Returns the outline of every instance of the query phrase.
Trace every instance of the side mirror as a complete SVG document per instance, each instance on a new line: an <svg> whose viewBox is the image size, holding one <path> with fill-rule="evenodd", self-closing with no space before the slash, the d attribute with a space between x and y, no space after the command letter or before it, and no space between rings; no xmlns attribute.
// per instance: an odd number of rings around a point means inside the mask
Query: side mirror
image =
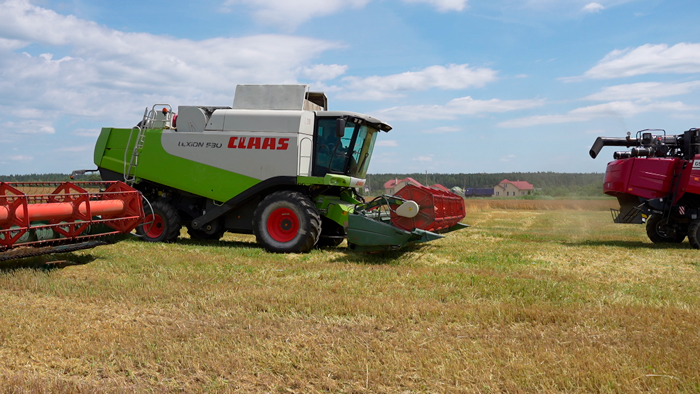
<svg viewBox="0 0 700 394"><path fill-rule="evenodd" d="M346 119L344 118L339 118L337 119L336 120L336 128L335 133L336 137L341 138L344 136L345 132L346 123Z"/></svg>

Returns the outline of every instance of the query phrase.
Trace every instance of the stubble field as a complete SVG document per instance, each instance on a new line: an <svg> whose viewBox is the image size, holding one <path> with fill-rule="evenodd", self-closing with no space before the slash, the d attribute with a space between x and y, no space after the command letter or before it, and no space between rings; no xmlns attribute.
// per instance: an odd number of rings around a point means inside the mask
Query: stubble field
<svg viewBox="0 0 700 394"><path fill-rule="evenodd" d="M671 246L650 244L642 226L613 224L607 209L616 203L609 200L575 201L548 200L536 201L468 200L467 229L422 246L387 254L350 254L343 246L302 255L275 255L259 250L251 236L227 234L221 243L191 242L185 235L176 244L152 244L130 241L64 256L86 264L51 270L7 267L0 273L0 393L229 392L338 392L361 393L427 392L700 392L700 253L686 243ZM24 265L38 265L43 261L34 259Z"/></svg>

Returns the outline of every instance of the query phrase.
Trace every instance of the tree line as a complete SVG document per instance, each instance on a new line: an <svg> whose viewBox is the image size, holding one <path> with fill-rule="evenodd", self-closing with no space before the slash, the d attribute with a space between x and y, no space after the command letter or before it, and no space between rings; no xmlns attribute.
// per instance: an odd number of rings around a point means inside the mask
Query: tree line
<svg viewBox="0 0 700 394"><path fill-rule="evenodd" d="M569 196L601 196L604 177L604 173L573 173L539 172L526 173L522 172L513 173L477 173L467 174L463 173L453 174L422 174L418 173L408 174L367 174L367 182L371 194L379 194L383 189L384 182L394 179L399 180L410 177L425 185L440 184L448 188L459 187L463 189L470 188L492 188L505 179L512 181L526 181L534 185L536 195L545 195L554 197Z"/></svg>
<svg viewBox="0 0 700 394"><path fill-rule="evenodd" d="M71 181L70 174L54 173L39 174L33 173L31 174L26 174L0 175L0 182L60 182ZM92 174L76 177L75 181L98 181L101 179L99 174Z"/></svg>
<svg viewBox="0 0 700 394"><path fill-rule="evenodd" d="M464 188L492 188L505 179L513 181L526 181L534 185L536 195L543 195L555 197L568 196L602 196L603 173L572 173L538 172L529 173L515 172L516 173L430 174L422 174L418 173L408 174L367 174L367 183L371 194L382 194L384 182L394 179L399 180L410 177L425 185L440 184L448 188L457 187ZM7 182L70 181L70 174L48 173L46 174L0 175L0 182ZM101 179L97 173L76 178L75 180L93 181Z"/></svg>

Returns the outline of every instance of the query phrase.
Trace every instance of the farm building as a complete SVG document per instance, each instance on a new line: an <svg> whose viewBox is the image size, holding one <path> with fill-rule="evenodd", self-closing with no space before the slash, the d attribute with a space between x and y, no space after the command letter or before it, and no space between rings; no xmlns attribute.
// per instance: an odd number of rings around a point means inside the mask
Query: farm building
<svg viewBox="0 0 700 394"><path fill-rule="evenodd" d="M494 189L493 197L510 197L523 196L531 194L534 190L534 186L528 182L524 181L510 181L505 179L498 184Z"/></svg>
<svg viewBox="0 0 700 394"><path fill-rule="evenodd" d="M388 181L384 183L384 193L390 195L394 194L408 184L414 184L412 185L422 186L422 184L410 177L401 180L393 179Z"/></svg>

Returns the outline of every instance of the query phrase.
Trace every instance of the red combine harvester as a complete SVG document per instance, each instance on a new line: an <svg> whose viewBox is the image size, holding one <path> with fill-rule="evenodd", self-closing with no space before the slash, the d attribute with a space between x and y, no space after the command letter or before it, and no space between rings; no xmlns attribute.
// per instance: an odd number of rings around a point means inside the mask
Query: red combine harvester
<svg viewBox="0 0 700 394"><path fill-rule="evenodd" d="M700 129L693 128L677 135L668 135L662 130L640 130L633 139L630 133L624 138L598 137L589 153L592 158L596 158L603 146L621 146L633 149L614 153L614 161L608 163L604 183L604 193L617 197L620 204L620 210L613 210L614 223L646 223L647 234L653 243L681 243L687 235L690 243L695 249L700 249Z"/></svg>
<svg viewBox="0 0 700 394"><path fill-rule="evenodd" d="M0 182L0 261L56 253L61 253L90 248L109 243L113 235L128 234L144 221L144 217L141 193L122 182L20 182L14 183Z"/></svg>

